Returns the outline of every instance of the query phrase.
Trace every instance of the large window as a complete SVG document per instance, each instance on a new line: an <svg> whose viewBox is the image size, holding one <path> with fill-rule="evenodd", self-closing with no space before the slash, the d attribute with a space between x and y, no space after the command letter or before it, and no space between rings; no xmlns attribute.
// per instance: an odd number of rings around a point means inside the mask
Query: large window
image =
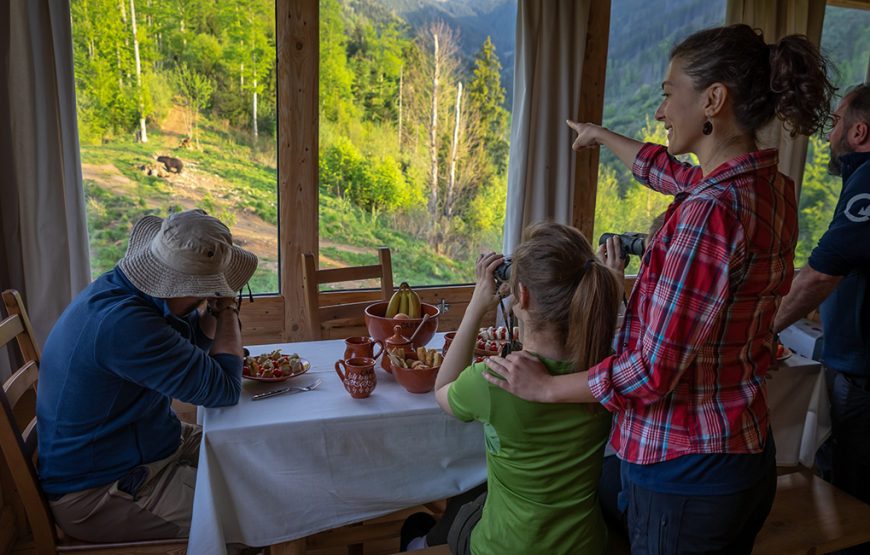
<svg viewBox="0 0 870 555"><path fill-rule="evenodd" d="M654 113L661 100L661 84L668 64L670 49L690 34L705 28L723 24L725 16L725 1L685 0L668 3L668 9L664 11L659 3L640 0L613 0L607 66L603 125L614 131L640 140L666 144L667 138L663 125L654 119ZM648 232L656 217L666 209L672 198L652 191L636 182L627 168L607 149L601 149L595 219L594 243L605 232ZM627 272L637 273L638 258L633 256Z"/></svg>
<svg viewBox="0 0 870 555"><path fill-rule="evenodd" d="M169 212L200 207L230 226L236 243L258 254L261 264L251 283L254 293L278 292L276 48L274 0L222 0L218 2L191 2L183 0L71 0L77 102L83 176L87 201L92 273L94 277L113 267L125 252L130 228L145 213L166 216Z"/></svg>
<svg viewBox="0 0 870 555"><path fill-rule="evenodd" d="M410 282L413 286L473 282L474 262L480 250L501 250L505 206L516 0L501 0L484 3L432 0L411 3L386 1L320 0L319 179L320 213L319 244L321 268L375 263L377 246L391 247L395 280Z"/></svg>
<svg viewBox="0 0 870 555"><path fill-rule="evenodd" d="M820 238L831 222L842 185L841 178L828 174L830 148L825 135L810 137L799 205L799 218L800 232L795 258L796 267L803 266ZM826 6L821 43L822 51L833 64L832 80L839 89L834 108L849 87L864 82L870 57L870 10L863 10Z"/></svg>

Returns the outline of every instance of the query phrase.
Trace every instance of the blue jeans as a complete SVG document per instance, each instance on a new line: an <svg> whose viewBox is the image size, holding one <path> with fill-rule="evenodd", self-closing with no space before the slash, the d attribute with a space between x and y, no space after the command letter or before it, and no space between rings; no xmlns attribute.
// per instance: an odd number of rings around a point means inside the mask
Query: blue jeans
<svg viewBox="0 0 870 555"><path fill-rule="evenodd" d="M752 488L734 494L720 495L682 495L653 492L629 481L622 484L627 503L627 518L632 555L711 554L750 554L756 537L771 509L775 495L777 478L775 464L772 464L764 477Z"/></svg>

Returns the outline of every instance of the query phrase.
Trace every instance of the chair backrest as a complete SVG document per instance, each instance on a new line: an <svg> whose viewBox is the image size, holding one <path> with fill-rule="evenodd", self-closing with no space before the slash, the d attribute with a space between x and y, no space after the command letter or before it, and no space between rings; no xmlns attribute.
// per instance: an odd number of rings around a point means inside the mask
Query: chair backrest
<svg viewBox="0 0 870 555"><path fill-rule="evenodd" d="M0 444L5 465L4 472L4 499L8 501L12 494L7 486L12 485L17 491L16 503L19 522L16 528L23 531L29 523L37 553L55 552L57 539L53 518L46 500L40 488L34 463L36 455L37 439L35 405L35 391L37 383L40 352L34 337L31 324L18 291L7 290L2 293L5 316L0 322L0 346L11 350L13 345L17 345L22 363L3 384L3 392L0 398ZM28 522L20 522L22 510ZM7 476L11 479L12 484L6 484Z"/></svg>
<svg viewBox="0 0 870 555"><path fill-rule="evenodd" d="M319 270L317 258L311 253L302 253L303 281L305 296L306 319L305 326L307 339L324 339L323 325L332 322L333 327L344 327L358 325L364 320L363 311L372 301L337 304L321 307L320 298L320 284L371 279L380 279L381 285L380 290L382 300L388 300L393 293L393 279L390 248L382 247L378 249L379 263L372 265Z"/></svg>

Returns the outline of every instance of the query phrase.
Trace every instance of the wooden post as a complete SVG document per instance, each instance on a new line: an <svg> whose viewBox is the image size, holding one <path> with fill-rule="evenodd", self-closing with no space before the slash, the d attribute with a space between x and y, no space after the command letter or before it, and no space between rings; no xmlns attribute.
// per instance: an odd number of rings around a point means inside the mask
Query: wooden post
<svg viewBox="0 0 870 555"><path fill-rule="evenodd" d="M279 121L279 145L278 149L279 199L280 284L284 305L283 340L294 341L303 339L304 293L300 263L302 252L311 252L318 256L318 231L319 209L318 181L319 4L318 0L278 0L277 19L278 79L278 103L282 111Z"/></svg>
<svg viewBox="0 0 870 555"><path fill-rule="evenodd" d="M579 104L577 115L580 121L601 124L603 115L605 73L607 58L611 4L610 0L597 0L590 3L590 7ZM572 209L573 214L572 223L594 244L593 232L596 200L599 157L599 149L586 149L576 154L577 158Z"/></svg>

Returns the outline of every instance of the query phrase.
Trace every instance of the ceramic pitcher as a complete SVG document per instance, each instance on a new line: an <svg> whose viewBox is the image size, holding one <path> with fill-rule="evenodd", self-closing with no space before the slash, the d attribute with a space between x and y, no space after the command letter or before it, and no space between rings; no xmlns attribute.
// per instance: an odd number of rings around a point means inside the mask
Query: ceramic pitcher
<svg viewBox="0 0 870 555"><path fill-rule="evenodd" d="M366 336L358 336L345 339L346 348L344 354L344 360L356 357L362 357L371 358L376 360L383 352L384 348L384 344L380 340L376 340ZM376 345L380 346L375 355L374 345Z"/></svg>
<svg viewBox="0 0 870 555"><path fill-rule="evenodd" d="M368 397L375 388L377 381L374 369L375 363L375 359L368 357L355 357L345 360L338 360L335 364L335 370L342 382L345 388L353 398L360 399Z"/></svg>

